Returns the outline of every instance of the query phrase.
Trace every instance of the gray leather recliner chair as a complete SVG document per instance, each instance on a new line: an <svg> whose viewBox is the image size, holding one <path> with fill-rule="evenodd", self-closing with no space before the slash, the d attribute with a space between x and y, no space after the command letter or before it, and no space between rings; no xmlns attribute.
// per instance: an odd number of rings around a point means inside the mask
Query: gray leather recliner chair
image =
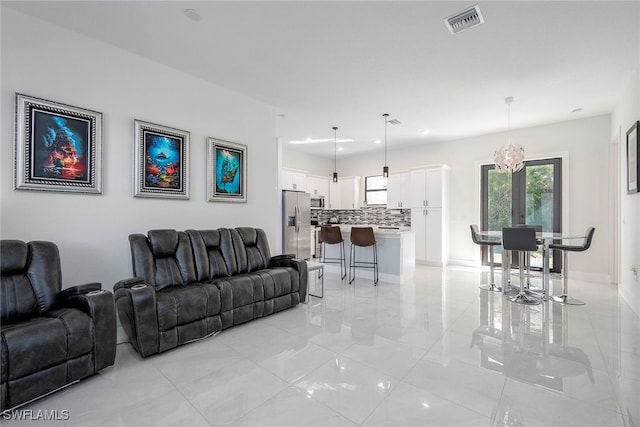
<svg viewBox="0 0 640 427"><path fill-rule="evenodd" d="M1 410L10 409L85 378L114 363L116 348L116 327L114 299L112 293L101 289L101 283L92 283L61 290L61 268L58 248L54 243L41 241L25 242L18 240L1 240L1 269L0 302L1 340Z"/></svg>

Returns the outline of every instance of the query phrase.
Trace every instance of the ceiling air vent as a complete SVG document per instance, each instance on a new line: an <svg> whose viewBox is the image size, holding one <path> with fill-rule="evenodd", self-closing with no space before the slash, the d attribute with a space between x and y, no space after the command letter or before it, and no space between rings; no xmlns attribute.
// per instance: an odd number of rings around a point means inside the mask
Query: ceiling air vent
<svg viewBox="0 0 640 427"><path fill-rule="evenodd" d="M478 5L475 6L460 12L450 17L444 19L445 24L452 34L458 33L470 28L477 26L485 22L484 21Z"/></svg>

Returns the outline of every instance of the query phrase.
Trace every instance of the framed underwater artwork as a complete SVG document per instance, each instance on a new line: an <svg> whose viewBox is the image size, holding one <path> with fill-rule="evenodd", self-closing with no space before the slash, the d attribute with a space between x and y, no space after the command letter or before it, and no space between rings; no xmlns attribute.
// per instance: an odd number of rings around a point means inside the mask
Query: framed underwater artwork
<svg viewBox="0 0 640 427"><path fill-rule="evenodd" d="M246 164L247 146L244 145L212 138L208 138L207 173L208 201L239 202L247 202L246 187Z"/></svg>
<svg viewBox="0 0 640 427"><path fill-rule="evenodd" d="M86 193L102 193L101 149L102 113L16 93L16 113L14 151L14 190L31 190Z"/></svg>
<svg viewBox="0 0 640 427"><path fill-rule="evenodd" d="M189 199L188 167L189 163L189 146L190 132L146 122L134 119L135 150L134 179L134 197Z"/></svg>

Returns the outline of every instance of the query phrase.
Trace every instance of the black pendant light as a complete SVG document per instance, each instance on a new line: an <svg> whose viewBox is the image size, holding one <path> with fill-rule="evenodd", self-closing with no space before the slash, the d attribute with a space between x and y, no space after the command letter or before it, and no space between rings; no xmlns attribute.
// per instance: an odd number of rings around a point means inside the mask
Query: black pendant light
<svg viewBox="0 0 640 427"><path fill-rule="evenodd" d="M386 113L381 116L383 116L385 121L384 142L384 159L383 174L383 178L388 178L389 174L389 168L387 165L387 128L388 118L389 114Z"/></svg>
<svg viewBox="0 0 640 427"><path fill-rule="evenodd" d="M334 130L334 167L333 178L333 182L336 183L338 182L337 161L337 133L338 127L333 126L335 127L331 128Z"/></svg>

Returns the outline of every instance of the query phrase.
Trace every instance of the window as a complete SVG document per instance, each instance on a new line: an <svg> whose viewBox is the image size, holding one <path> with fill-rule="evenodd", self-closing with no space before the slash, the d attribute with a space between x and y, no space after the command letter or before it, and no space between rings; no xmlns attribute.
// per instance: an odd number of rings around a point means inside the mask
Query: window
<svg viewBox="0 0 640 427"><path fill-rule="evenodd" d="M481 187L481 228L485 230L499 230L503 227L515 224L528 224L541 225L544 232L562 232L562 172L562 158L550 158L526 161L524 169L513 174L495 170L494 165L483 165L481 169L482 176ZM550 268L552 272L560 272L561 251L553 251ZM539 253L531 259L531 268L542 268L542 259ZM501 250L496 250L496 263L501 265ZM487 264L487 252L483 247L483 263ZM518 257L514 257L513 262L516 267Z"/></svg>
<svg viewBox="0 0 640 427"><path fill-rule="evenodd" d="M365 200L367 203L367 205L386 205L387 201L387 180L381 175L376 176L370 176L365 178Z"/></svg>

